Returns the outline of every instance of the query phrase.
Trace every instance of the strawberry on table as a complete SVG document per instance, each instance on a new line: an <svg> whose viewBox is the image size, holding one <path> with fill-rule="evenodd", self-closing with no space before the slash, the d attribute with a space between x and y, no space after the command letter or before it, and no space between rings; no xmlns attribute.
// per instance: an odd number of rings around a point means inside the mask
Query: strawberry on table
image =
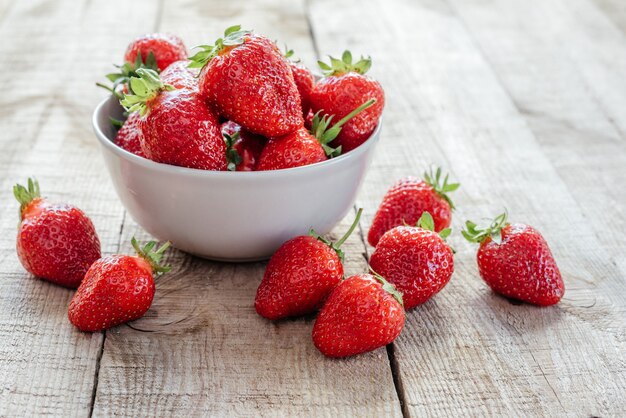
<svg viewBox="0 0 626 418"><path fill-rule="evenodd" d="M17 237L17 254L20 261L26 270L36 276L62 286L73 288L78 287L91 264L101 256L100 247L100 242L92 222L81 210L71 205L60 203L53 203L41 197L39 184L36 180L29 178L27 188L18 184L14 186L13 190L15 197L20 204L20 220Z"/></svg>
<svg viewBox="0 0 626 418"><path fill-rule="evenodd" d="M227 147L228 170L233 171L252 171L256 170L256 166L261 153L267 141L263 136L256 135L241 129L239 125L232 121L226 121L220 127L226 141Z"/></svg>
<svg viewBox="0 0 626 418"><path fill-rule="evenodd" d="M385 195L374 217L368 233L368 242L375 247L383 234L394 227L402 225L415 225L424 212L429 212L434 219L435 231L439 232L450 226L454 206L448 194L458 189L460 183L448 183L449 176L442 177L442 169L438 167L435 173L424 173L424 180L408 177L401 179L390 188Z"/></svg>
<svg viewBox="0 0 626 418"><path fill-rule="evenodd" d="M295 83L299 92L303 115L306 118L310 110L310 98L315 81L312 72L298 60L294 61L290 59L294 54L294 50L287 50L284 57L287 58L293 75Z"/></svg>
<svg viewBox="0 0 626 418"><path fill-rule="evenodd" d="M117 325L137 319L143 316L151 306L155 291L154 276L169 271L170 267L159 265L163 254L170 244L166 243L158 249L154 250L157 243L153 241L148 242L142 249L134 237L131 242L138 256L120 255L113 255L104 257L94 262L85 275L84 279L71 301L68 311L69 320L80 330L93 332L107 329Z"/></svg>
<svg viewBox="0 0 626 418"><path fill-rule="evenodd" d="M219 115L235 122L248 131L270 138L286 135L303 126L303 115L298 91L292 73L286 60L275 44L267 38L241 29L239 25L227 28L223 38L219 38L214 45L200 46L202 50L189 59L193 60L192 67L201 68L200 80L200 91L216 109Z"/></svg>
<svg viewBox="0 0 626 418"><path fill-rule="evenodd" d="M536 305L546 306L558 303L564 294L564 284L560 272L547 243L540 233L530 226L523 224L510 224L507 219L507 214L503 213L494 219L487 228L481 229L473 222L467 220L466 229L461 232L468 241L480 244L477 254L477 261L481 277L495 292L510 298Z"/></svg>
<svg viewBox="0 0 626 418"><path fill-rule="evenodd" d="M392 285L379 275L361 274L347 278L336 287L321 310L315 322L312 334L314 345L327 357L346 357L374 350L393 342L403 329L405 318L405 313L402 303L402 296Z"/></svg>
<svg viewBox="0 0 626 418"><path fill-rule="evenodd" d="M124 56L125 63L134 63L139 55L147 58L150 54L154 55L157 67L161 71L165 70L169 65L176 61L187 59L187 50L182 39L175 35L164 33L151 33L139 37L132 41L128 46Z"/></svg>
<svg viewBox="0 0 626 418"><path fill-rule="evenodd" d="M142 130L141 129L141 115L137 112L132 112L119 130L118 131L115 138L115 144L129 152L144 158L146 157L141 147Z"/></svg>
<svg viewBox="0 0 626 418"><path fill-rule="evenodd" d="M283 244L270 259L262 280L257 290L255 301L255 307L258 314L266 318L273 320L308 314L320 308L332 290L339 284L343 277L343 264L344 255L340 248L357 226L362 212L360 208L352 225L340 240L334 243L322 238L312 230L308 236L299 236Z"/></svg>
<svg viewBox="0 0 626 418"><path fill-rule="evenodd" d="M183 60L177 61L171 64L161 72L160 77L163 83L171 85L177 89L198 90L198 71L191 68L189 68L190 60Z"/></svg>
<svg viewBox="0 0 626 418"><path fill-rule="evenodd" d="M157 162L192 168L208 170L227 170L226 147L217 118L196 90L176 89L172 86L164 84L157 73L151 70L139 69L137 72L140 77L132 77L129 83L134 94L125 95L120 102L129 112L137 111L142 115L141 128L143 133L142 148L147 158Z"/></svg>
<svg viewBox="0 0 626 418"><path fill-rule="evenodd" d="M372 99L376 99L376 104L347 123L332 145L336 147L341 146L345 153L359 146L369 138L375 129L381 117L385 101L383 89L378 82L365 75L371 66L371 59L362 57L357 63L352 63L352 54L348 51L344 51L341 60L331 57L331 66L320 61L319 64L325 76L314 85L310 98L311 108L314 113L321 111L324 114L333 115L337 119L342 118L362 103Z"/></svg>
<svg viewBox="0 0 626 418"><path fill-rule="evenodd" d="M444 288L449 281L454 271L454 259L452 249L446 244L445 239L452 231L447 228L438 233L434 232L434 220L428 212L424 212L416 226L398 226L386 232L379 241L370 258L370 265L372 269L384 277L398 289L403 295L405 309L411 309L425 302Z"/></svg>
<svg viewBox="0 0 626 418"><path fill-rule="evenodd" d="M313 118L310 132L304 126L285 136L269 140L259 158L256 170L273 170L291 168L313 164L340 155L342 151L341 146L334 148L328 145L341 132L342 128L349 120L376 103L373 99L358 107L339 121L331 126L333 116L326 115L320 118L318 113Z"/></svg>

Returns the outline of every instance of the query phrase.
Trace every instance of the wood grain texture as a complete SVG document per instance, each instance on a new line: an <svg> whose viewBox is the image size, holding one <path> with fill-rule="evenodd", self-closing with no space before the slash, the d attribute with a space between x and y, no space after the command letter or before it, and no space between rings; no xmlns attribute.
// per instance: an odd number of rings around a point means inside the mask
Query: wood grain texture
<svg viewBox="0 0 626 418"><path fill-rule="evenodd" d="M145 317L128 325L108 331L100 368L94 416L136 415L222 416L226 415L267 416L401 416L386 349L382 348L369 354L344 361L327 360L314 347L311 340L313 317L272 323L258 316L253 306L256 289L265 269L265 263L239 264L216 263L192 257L180 252L172 252L169 260L175 270L159 279L154 304ZM175 2L165 2L160 30L178 33L192 46L219 37L226 26L240 23L280 41L286 40L302 59L312 64L314 56L302 2L281 3L268 0L253 5L246 2L193 3L182 8ZM359 234L355 234L344 244L347 255L347 275L365 271L364 244ZM131 220L127 219L122 240L124 250L131 250L127 244L132 234L142 234ZM353 218L353 212L335 229L340 233L347 229Z"/></svg>
<svg viewBox="0 0 626 418"><path fill-rule="evenodd" d="M474 259L476 249L455 236L451 242L457 250L455 275L446 289L434 299L409 314L407 326L393 347L403 394L409 415L598 415L617 415L624 410L623 392L626 379L623 358L626 343L624 277L601 242L524 119L468 33L467 29L447 4L439 1L397 2L386 8L384 2L364 3L353 1L331 14L324 12L333 6L331 1L312 2L312 21L321 53L339 53L344 46L374 56L374 76L382 81L389 99L385 120L386 131L360 201L370 213L392 180L401 175L421 173L429 160L452 168L453 176L464 184L455 197L458 208L453 225L458 229L466 217L477 218L492 216L506 205L514 219L535 225L549 241L566 279L567 295L557 307L543 309L513 304L490 293L478 277ZM485 1L475 7L490 7Z"/></svg>

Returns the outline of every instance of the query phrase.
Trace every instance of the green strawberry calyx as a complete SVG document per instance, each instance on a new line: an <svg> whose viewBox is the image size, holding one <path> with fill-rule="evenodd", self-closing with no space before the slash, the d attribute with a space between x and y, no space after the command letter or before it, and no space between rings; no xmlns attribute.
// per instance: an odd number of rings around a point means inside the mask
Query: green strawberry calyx
<svg viewBox="0 0 626 418"><path fill-rule="evenodd" d="M432 216L429 212L425 211L420 217L417 223L417 227L422 228L422 229L435 232L435 225L434 220ZM437 234L445 241L450 235L453 229L449 228L445 228Z"/></svg>
<svg viewBox="0 0 626 418"><path fill-rule="evenodd" d="M27 183L27 187L22 186L24 185L18 184L14 185L13 189L13 193L18 202L20 203L19 214L20 219L24 218L23 217L23 212L25 209L32 201L41 197L39 184L37 180L33 178L28 178Z"/></svg>
<svg viewBox="0 0 626 418"><path fill-rule="evenodd" d="M402 307L404 307L402 292L398 291L396 287L375 271L373 269L370 265L369 269L373 277L382 284L383 290L390 294L399 302Z"/></svg>
<svg viewBox="0 0 626 418"><path fill-rule="evenodd" d="M334 148L329 145L340 133L343 125L360 113L371 106L376 103L376 99L370 99L355 109L339 121L331 125L334 115L326 115L320 116L323 110L318 111L313 118L310 133L317 138L322 147L329 158L340 156L342 151L341 146Z"/></svg>
<svg viewBox="0 0 626 418"><path fill-rule="evenodd" d="M466 228L462 230L462 234L469 242L476 243L481 243L489 237L499 245L502 241L501 230L509 224L507 210L496 217L491 221L490 225L482 229L477 226L477 224L469 220L466 223Z"/></svg>
<svg viewBox="0 0 626 418"><path fill-rule="evenodd" d="M226 28L223 38L218 38L213 45L201 45L194 47L201 50L189 58L191 62L188 67L191 68L203 68L211 59L220 54L225 49L229 47L233 47L244 43L246 37L253 33L250 31L241 29L241 25L237 25Z"/></svg>
<svg viewBox="0 0 626 418"><path fill-rule="evenodd" d="M449 204L451 210L456 209L454 205L448 194L456 190L460 187L460 183L448 183L449 178L449 174L446 174L442 179L442 170L439 166L433 174L432 168L429 172L425 172L423 176L425 182L433 188L435 192Z"/></svg>
<svg viewBox="0 0 626 418"><path fill-rule="evenodd" d="M120 103L128 112L133 112L138 111L141 115L145 115L148 110L148 103L156 97L163 91L170 91L176 89L168 84L164 84L156 71L143 68L137 70L137 76L130 77L129 84L129 89L133 93L123 94Z"/></svg>
<svg viewBox="0 0 626 418"><path fill-rule="evenodd" d="M167 265L161 265L161 260L164 253L171 244L171 242L167 242L157 249L155 251L154 249L158 242L154 241L148 241L142 248L136 238L132 236L131 240L131 244L139 256L148 262L152 268L153 274L157 275L171 270L171 266Z"/></svg>
<svg viewBox="0 0 626 418"><path fill-rule="evenodd" d="M356 216L352 224L345 234L337 241L333 242L325 238L320 235L313 229L309 230L309 235L315 238L329 246L336 252L339 257L341 262L343 263L345 257L345 253L340 248L343 244L350 236L356 228L360 220L363 210L362 208L359 208L357 212Z"/></svg>
<svg viewBox="0 0 626 418"><path fill-rule="evenodd" d="M230 135L226 133L222 133L227 147L226 155L228 164L227 165L228 171L236 171L236 167L242 162L242 158L234 147L235 143L239 140L240 136L240 132L235 132L234 134Z"/></svg>
<svg viewBox="0 0 626 418"><path fill-rule="evenodd" d="M366 58L362 56L359 60L353 63L352 53L347 50L343 52L341 59L329 56L330 61L330 65L322 61L318 61L319 66L325 76L335 76L344 74L350 72L355 72L359 74L364 75L371 67L372 62L370 57Z"/></svg>
<svg viewBox="0 0 626 418"><path fill-rule="evenodd" d="M138 77L137 70L144 68L159 72L155 56L153 52L149 53L145 61L142 58L141 51L137 55L134 63L129 63L127 62L120 66L115 64L119 71L106 74L106 78L113 84L110 87L102 83L96 83L96 85L105 89L117 98L121 99L123 95L117 88L121 85L128 84L131 77ZM129 91L132 92L129 85Z"/></svg>

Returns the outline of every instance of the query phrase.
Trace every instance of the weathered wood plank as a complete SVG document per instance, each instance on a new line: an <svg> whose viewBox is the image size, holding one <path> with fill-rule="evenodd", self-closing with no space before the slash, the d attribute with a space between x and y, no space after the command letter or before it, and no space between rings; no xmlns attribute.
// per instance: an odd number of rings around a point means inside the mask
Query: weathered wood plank
<svg viewBox="0 0 626 418"><path fill-rule="evenodd" d="M394 346L402 390L410 415L502 414L515 415L612 415L624 411L623 393L626 383L623 361L626 330L623 314L625 307L623 276L598 239L562 180L464 27L447 4L437 1L397 2L390 8L383 2L362 3L354 1L337 10L330 1L313 1L311 15L321 53L339 53L344 46L374 56L374 75L383 82L389 101L385 118L386 132L360 202L371 217L385 188L399 175L419 174L430 160L453 168L453 175L464 184L455 199L459 208L453 225L458 229L466 217L478 218L494 214L506 205L515 219L531 223L541 230L551 244L565 277L568 292L559 306L547 309L513 305L491 293L478 278L474 258L475 248L456 236L451 239L456 251L456 272L449 286L433 300L409 314L406 329Z"/></svg>
<svg viewBox="0 0 626 418"><path fill-rule="evenodd" d="M30 277L20 265L15 254L17 204L11 195L11 186L33 175L40 180L44 194L54 199L72 202L86 211L95 223L105 253L117 251L123 212L108 181L91 129L91 111L102 95L92 83L110 68L109 62L117 61L120 46L114 45L115 39L127 39L131 34L128 28L119 24L121 1L111 3L27 1L13 3L0 23L0 72L11 76L1 78L0 116L0 166L2 198L0 229L0 358L0 414L4 416L52 415L57 416L86 416L90 410L96 362L102 342L102 334L89 335L76 332L67 319L67 308L72 292Z"/></svg>
<svg viewBox="0 0 626 418"><path fill-rule="evenodd" d="M100 369L94 415L178 415L311 416L397 416L401 414L385 348L344 362L325 359L314 347L310 336L313 318L272 323L261 318L255 313L253 305L256 288L263 275L265 263L241 264L214 263L173 251L168 260L175 270L159 280L154 304L147 315L129 326L122 326L108 332ZM166 3L160 29L180 34L191 46L218 37L227 25L241 23L280 41L284 40L306 61L312 64L314 56L302 2L283 3L267 0L259 3L233 2L216 4L198 3L190 8L181 8L172 2ZM348 274L366 270L363 240L356 234L346 243ZM131 235L142 233L129 218L124 226L123 249L130 250L127 243ZM352 220L352 213L336 230L344 231Z"/></svg>

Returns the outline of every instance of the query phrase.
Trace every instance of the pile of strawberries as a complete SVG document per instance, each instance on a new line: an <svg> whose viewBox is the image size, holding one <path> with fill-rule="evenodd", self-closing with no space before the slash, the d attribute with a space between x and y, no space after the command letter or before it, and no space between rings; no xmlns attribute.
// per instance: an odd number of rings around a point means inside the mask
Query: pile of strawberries
<svg viewBox="0 0 626 418"><path fill-rule="evenodd" d="M330 65L320 62L320 67L325 76L317 82L309 68L291 60L293 50L283 54L272 40L234 25L211 45L199 46L199 52L189 58L183 41L176 36L165 34L151 34L140 37L129 45L118 72L106 75L113 85L107 88L118 98L127 111L127 121L113 121L119 128L115 141L120 147L139 156L161 163L206 170L254 171L283 169L318 163L354 149L366 141L376 128L384 108L384 93L379 83L366 75L372 60L364 58L354 62L349 51L344 52L341 59L331 58Z"/></svg>
<svg viewBox="0 0 626 418"><path fill-rule="evenodd" d="M371 63L365 58L353 64L350 53L321 66L327 76L316 83L308 69L289 61L270 40L237 27L227 29L224 36L189 59L183 42L174 36L157 34L145 36L131 43L118 73L108 75L114 86L108 87L130 113L117 134L116 143L130 152L163 163L209 170L274 170L315 163L355 148L367 140L377 125L385 99L379 84L364 75ZM419 178L402 178L388 190L374 217L366 238L373 248L368 272L345 278L342 245L358 225L362 209L345 235L334 243L314 232L286 241L270 259L256 294L255 307L260 316L273 320L318 313L312 332L313 344L327 357L345 357L370 351L395 341L405 325L405 312L429 300L447 285L454 271L454 250L447 244L454 206L448 194L460 187L438 169ZM34 275L69 288L77 288L68 309L68 318L82 331L100 331L139 318L150 308L155 292L154 277L170 269L160 263L169 242L158 248L154 240L142 246L133 238L131 242L138 256L116 255L101 257L100 242L91 220L77 207L42 199L37 181L29 179L27 187L16 185L13 192L20 205L20 221L17 238L17 254L24 268ZM549 247L539 232L527 225L509 223L505 212L483 229L468 220L462 234L469 241L481 244L476 255L480 276L494 291L506 297L541 306L557 304L564 294L563 280Z"/></svg>

